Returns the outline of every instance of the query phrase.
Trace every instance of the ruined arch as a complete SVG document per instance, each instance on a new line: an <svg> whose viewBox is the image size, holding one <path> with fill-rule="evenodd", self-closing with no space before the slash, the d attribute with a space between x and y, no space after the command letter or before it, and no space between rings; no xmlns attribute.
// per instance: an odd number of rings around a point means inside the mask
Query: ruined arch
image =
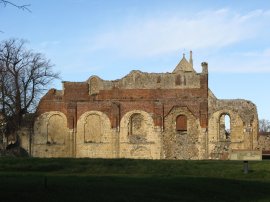
<svg viewBox="0 0 270 202"><path fill-rule="evenodd" d="M245 147L244 141L245 143L244 126L243 121L239 113L235 110L225 108L212 113L212 114L209 119L209 127L210 125L208 132L208 145L209 157L215 159L224 159L228 158L229 151L232 149L244 149ZM225 117L226 115L230 117L230 132L229 137L227 136L226 138L225 129Z"/></svg>
<svg viewBox="0 0 270 202"><path fill-rule="evenodd" d="M131 115L128 124L128 129L129 127L128 135L129 141L132 143L142 143L147 141L147 129L145 125L145 120L142 114L140 113L135 113Z"/></svg>
<svg viewBox="0 0 270 202"><path fill-rule="evenodd" d="M155 128L153 119L150 114L142 110L133 110L126 113L122 118L120 122L119 150L119 154L121 158L145 158L150 159L154 158L155 159L160 158L160 146L161 142L159 132Z"/></svg>
<svg viewBox="0 0 270 202"><path fill-rule="evenodd" d="M89 114L86 118L85 116L84 131L84 142L87 143L99 143L101 142L103 133L102 128L102 124L100 115L93 113L95 114Z"/></svg>
<svg viewBox="0 0 270 202"><path fill-rule="evenodd" d="M51 114L48 116L47 129L48 133L47 134L47 144L65 144L65 137L67 134L66 125L67 127L67 121L66 116L61 113L57 112L58 113Z"/></svg>
<svg viewBox="0 0 270 202"><path fill-rule="evenodd" d="M69 135L69 130L67 126L67 119L65 114L59 111L53 111L40 114L35 121L34 126L34 136L32 137L31 152L32 156L45 157L66 157L70 155L70 142Z"/></svg>
<svg viewBox="0 0 270 202"><path fill-rule="evenodd" d="M218 126L218 139L221 141L230 141L231 139L231 117L230 113L226 112L224 112L219 115Z"/></svg>
<svg viewBox="0 0 270 202"><path fill-rule="evenodd" d="M147 139L145 140L147 141L152 141L156 138L152 137L152 132L154 127L154 123L153 119L150 114L144 111L140 110L134 110L125 114L122 118L120 124L121 131L120 136L120 141L125 142L130 142L129 137L129 136L136 135L140 135Z"/></svg>
<svg viewBox="0 0 270 202"><path fill-rule="evenodd" d="M117 153L115 144L114 143L113 129L111 128L111 124L110 120L106 114L100 111L87 111L80 116L77 122L77 132L75 138L75 153L76 157L102 158L111 158L116 157Z"/></svg>
<svg viewBox="0 0 270 202"><path fill-rule="evenodd" d="M229 116L230 120L230 141L240 141L244 138L243 133L244 126L243 121L239 113L236 111L229 109L225 109L217 111L210 116L209 123L213 126L211 130L214 130L214 132L209 131L209 136L212 136L212 139L216 140L217 141L221 141L227 138L225 137L227 136L222 136L222 133L220 132L220 128L223 130L225 126L225 119L224 121L221 119L225 118L226 115ZM222 124L223 121L224 127ZM213 137L214 134L215 137Z"/></svg>
<svg viewBox="0 0 270 202"><path fill-rule="evenodd" d="M78 118L77 128L78 132L77 137L77 142L80 143L97 143L108 142L109 140L110 126L111 124L109 119L107 115L102 112L98 111L88 111L81 115L79 119Z"/></svg>
<svg viewBox="0 0 270 202"><path fill-rule="evenodd" d="M34 126L34 135L35 133L34 142L36 144L65 144L65 140L67 135L68 130L67 125L67 120L66 116L62 112L56 111L50 111L52 112L47 112L40 115L36 120Z"/></svg>

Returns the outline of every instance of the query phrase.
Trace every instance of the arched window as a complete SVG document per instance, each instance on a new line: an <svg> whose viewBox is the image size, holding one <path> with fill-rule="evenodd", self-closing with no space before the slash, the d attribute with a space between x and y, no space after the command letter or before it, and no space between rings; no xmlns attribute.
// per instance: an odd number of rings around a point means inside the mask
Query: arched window
<svg viewBox="0 0 270 202"><path fill-rule="evenodd" d="M181 85L181 75L177 75L175 78L175 85Z"/></svg>
<svg viewBox="0 0 270 202"><path fill-rule="evenodd" d="M146 141L146 128L143 115L139 113L135 113L130 117L129 126L129 138L132 143L138 143Z"/></svg>
<svg viewBox="0 0 270 202"><path fill-rule="evenodd" d="M64 117L58 114L53 114L49 119L47 129L47 144L65 144L65 138L66 124L67 126L66 120Z"/></svg>
<svg viewBox="0 0 270 202"><path fill-rule="evenodd" d="M100 143L102 139L102 122L100 116L101 115L95 114L91 114L86 118L84 128L84 142L87 143Z"/></svg>
<svg viewBox="0 0 270 202"><path fill-rule="evenodd" d="M220 117L219 123L220 137L221 140L230 140L231 129L230 116L227 114L222 114Z"/></svg>
<svg viewBox="0 0 270 202"><path fill-rule="evenodd" d="M179 115L176 119L176 131L187 131L187 117L184 115Z"/></svg>

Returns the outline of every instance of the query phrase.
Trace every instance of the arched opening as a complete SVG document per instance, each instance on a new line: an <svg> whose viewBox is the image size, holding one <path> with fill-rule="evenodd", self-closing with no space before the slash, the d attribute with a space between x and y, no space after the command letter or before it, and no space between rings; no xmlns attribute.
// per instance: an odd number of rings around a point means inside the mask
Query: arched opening
<svg viewBox="0 0 270 202"><path fill-rule="evenodd" d="M176 122L176 131L181 132L186 132L187 130L187 117L184 115L179 115L178 117L177 115Z"/></svg>
<svg viewBox="0 0 270 202"><path fill-rule="evenodd" d="M181 75L177 75L175 78L175 85L181 85Z"/></svg>
<svg viewBox="0 0 270 202"><path fill-rule="evenodd" d="M146 141L146 128L144 119L143 115L139 113L135 113L130 117L129 124L129 133L128 135L131 143L141 143Z"/></svg>
<svg viewBox="0 0 270 202"><path fill-rule="evenodd" d="M102 138L102 124L101 117L97 114L91 114L86 118L84 128L84 142L87 143L100 143Z"/></svg>
<svg viewBox="0 0 270 202"><path fill-rule="evenodd" d="M58 114L54 114L49 118L47 128L47 144L65 144L66 125L66 119L62 116Z"/></svg>
<svg viewBox="0 0 270 202"><path fill-rule="evenodd" d="M231 130L231 122L229 114L222 114L220 117L219 123L220 137L221 140L230 140L231 136L230 138Z"/></svg>

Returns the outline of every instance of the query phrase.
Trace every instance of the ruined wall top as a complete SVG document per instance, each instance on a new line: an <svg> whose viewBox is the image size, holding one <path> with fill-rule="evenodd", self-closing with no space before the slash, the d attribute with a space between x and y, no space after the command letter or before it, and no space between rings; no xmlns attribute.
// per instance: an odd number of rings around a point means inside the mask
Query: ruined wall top
<svg viewBox="0 0 270 202"><path fill-rule="evenodd" d="M103 90L109 90L114 88L123 89L172 89L195 88L200 88L200 75L192 72L182 72L177 74L171 73L150 73L142 72L138 70L133 70L127 75L121 79L117 80L110 81L106 80L103 80L97 76L93 76L88 79L88 83L91 89L92 88Z"/></svg>
<svg viewBox="0 0 270 202"><path fill-rule="evenodd" d="M150 73L142 72L138 70L133 70L127 75L121 79L110 81L101 79L97 76L92 76L86 81L89 85L90 90L90 94L97 92L97 89L102 90L108 90L117 88L120 89L180 89L197 88L201 88L201 75L209 74L208 73L207 63L202 63L202 73L197 73L193 68L193 64L192 53L190 50L190 58L188 62L183 54L182 59L175 68L172 73Z"/></svg>
<svg viewBox="0 0 270 202"><path fill-rule="evenodd" d="M128 74L121 79L113 80L104 80L97 76L92 76L84 82L75 82L63 81L63 90L59 91L52 89L46 94L48 99L50 95L55 97L56 96L58 100L61 100L61 95L65 95L66 99L76 96L76 98L84 100L89 98L88 96L98 94L102 91L121 90L145 90L143 89L151 90L155 90L159 89L164 90L175 90L182 89L180 90L198 89L196 90L204 89L208 89L208 66L206 62L202 63L202 72L198 73L193 69L193 65L192 52L190 52L190 58L188 62L184 55L181 60L176 67L172 72L160 73L150 73L144 72L137 70L133 70Z"/></svg>

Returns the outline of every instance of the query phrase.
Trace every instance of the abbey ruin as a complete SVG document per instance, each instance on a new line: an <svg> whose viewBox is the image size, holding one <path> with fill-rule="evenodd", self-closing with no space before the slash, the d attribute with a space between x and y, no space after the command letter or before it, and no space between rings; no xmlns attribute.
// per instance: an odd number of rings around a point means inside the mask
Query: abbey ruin
<svg viewBox="0 0 270 202"><path fill-rule="evenodd" d="M37 110L38 116L35 121L34 132L29 146L31 155L35 157L78 157L101 158L134 158L157 159L227 159L230 149L255 149L257 145L258 119L256 107L252 102L240 99L230 100L218 100L208 87L208 64L203 61L201 74L194 71L191 51L189 61L184 57L171 73L147 73L135 70L121 79L111 81L103 80L97 76L91 76L86 82L63 82L63 90L50 89L40 102ZM229 117L230 130L225 129L225 116Z"/></svg>

